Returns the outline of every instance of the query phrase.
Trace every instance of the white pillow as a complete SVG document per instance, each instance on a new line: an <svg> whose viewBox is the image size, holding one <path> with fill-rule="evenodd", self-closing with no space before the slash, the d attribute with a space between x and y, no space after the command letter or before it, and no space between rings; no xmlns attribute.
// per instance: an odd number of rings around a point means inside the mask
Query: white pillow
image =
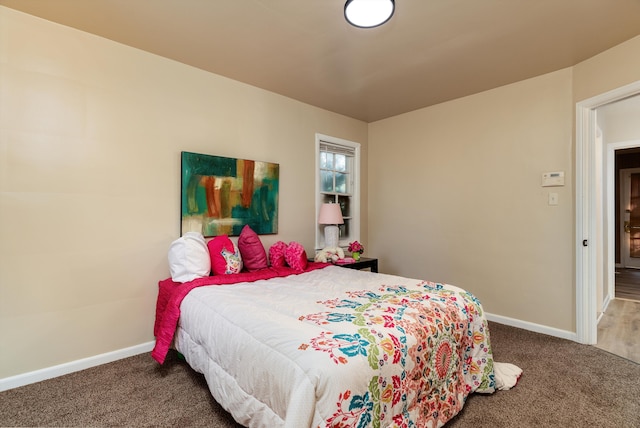
<svg viewBox="0 0 640 428"><path fill-rule="evenodd" d="M211 267L211 263L208 249L203 235L197 232L187 232L171 244L168 255L169 266L171 275L173 281L182 283L187 282L200 277L205 277L210 275Z"/></svg>

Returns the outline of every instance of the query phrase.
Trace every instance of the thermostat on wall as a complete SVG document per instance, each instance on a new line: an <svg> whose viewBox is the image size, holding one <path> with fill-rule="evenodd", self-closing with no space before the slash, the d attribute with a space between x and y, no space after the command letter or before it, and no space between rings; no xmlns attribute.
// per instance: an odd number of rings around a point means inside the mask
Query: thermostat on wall
<svg viewBox="0 0 640 428"><path fill-rule="evenodd" d="M542 187L551 187L564 186L565 184L564 175L564 171L560 171L558 172L548 172L542 174Z"/></svg>

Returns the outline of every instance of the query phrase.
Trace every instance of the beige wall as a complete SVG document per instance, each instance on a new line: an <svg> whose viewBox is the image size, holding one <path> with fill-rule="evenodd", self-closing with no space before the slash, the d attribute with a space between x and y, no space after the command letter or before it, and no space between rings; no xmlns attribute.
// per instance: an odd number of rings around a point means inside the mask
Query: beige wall
<svg viewBox="0 0 640 428"><path fill-rule="evenodd" d="M635 140L640 140L640 95L629 98L610 104L601 107L597 109L597 116L598 124L602 131L604 144L618 143Z"/></svg>
<svg viewBox="0 0 640 428"><path fill-rule="evenodd" d="M640 80L640 37L636 37L571 68L370 124L369 128L370 248L373 254L383 254L381 270L460 285L477 294L488 313L575 333L575 236L574 143L575 103ZM540 175L546 171L566 171L566 186L549 189L540 187ZM548 206L548 192L559 193L559 206Z"/></svg>
<svg viewBox="0 0 640 428"><path fill-rule="evenodd" d="M363 171L366 177L367 124L100 38L8 9L0 6L0 338L0 378L11 376L151 341L158 280L168 277L167 248L179 234L180 154L182 150L280 163L281 178L279 235L262 236L266 246L278 240L298 240L312 252L314 240L314 145L316 132L363 143ZM363 210L363 239L366 243L367 210ZM367 205L367 188L364 182L362 204Z"/></svg>
<svg viewBox="0 0 640 428"><path fill-rule="evenodd" d="M369 134L370 244L372 254L385 253L380 263L383 271L458 285L476 294L490 313L571 331L575 323L573 280L572 121L571 69L560 71L370 124ZM565 187L541 188L541 174L550 171L565 171ZM550 191L558 193L559 205L548 206L548 195Z"/></svg>
<svg viewBox="0 0 640 428"><path fill-rule="evenodd" d="M605 93L640 80L640 35L632 39L591 58L577 65L573 69L574 80L573 89L573 101L578 102Z"/></svg>

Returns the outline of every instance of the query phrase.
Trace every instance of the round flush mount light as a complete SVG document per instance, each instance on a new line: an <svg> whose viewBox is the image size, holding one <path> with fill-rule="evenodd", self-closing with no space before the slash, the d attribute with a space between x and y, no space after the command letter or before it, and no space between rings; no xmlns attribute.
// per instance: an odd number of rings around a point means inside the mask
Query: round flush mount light
<svg viewBox="0 0 640 428"><path fill-rule="evenodd" d="M345 5L344 10L344 14L347 21L352 25L362 28L370 28L379 26L387 22L393 15L395 7L395 0L348 0Z"/></svg>

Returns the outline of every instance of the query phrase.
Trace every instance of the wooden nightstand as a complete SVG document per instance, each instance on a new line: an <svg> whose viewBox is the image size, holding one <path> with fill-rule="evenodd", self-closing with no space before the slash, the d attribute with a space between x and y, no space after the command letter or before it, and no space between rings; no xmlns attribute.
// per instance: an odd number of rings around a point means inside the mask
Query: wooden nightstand
<svg viewBox="0 0 640 428"><path fill-rule="evenodd" d="M373 272L378 273L378 258L371 258L361 257L360 260L353 263L344 264L340 264L336 263L335 265L340 267L360 270L365 269L369 269Z"/></svg>

